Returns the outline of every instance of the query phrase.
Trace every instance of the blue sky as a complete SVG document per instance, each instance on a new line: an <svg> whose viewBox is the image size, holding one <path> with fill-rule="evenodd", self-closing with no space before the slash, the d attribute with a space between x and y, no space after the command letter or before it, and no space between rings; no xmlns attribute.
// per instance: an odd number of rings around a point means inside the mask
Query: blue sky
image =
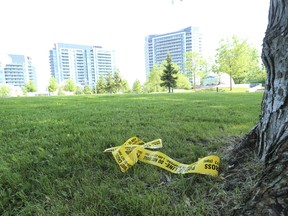
<svg viewBox="0 0 288 216"><path fill-rule="evenodd" d="M56 42L85 44L89 45L100 45L106 48L110 48L116 51L116 62L121 74L131 84L137 79L144 82L145 76L144 53L144 39L147 34L160 34L175 31L192 25L201 27L204 34L205 49L206 55L214 55L220 39L237 35L244 39L247 39L260 50L268 19L269 0L174 0L173 5L171 0L24 0L1 0L0 7L1 32L0 37L0 53L24 54L32 57L37 70L38 78L43 86L47 85L49 77L49 51Z"/></svg>

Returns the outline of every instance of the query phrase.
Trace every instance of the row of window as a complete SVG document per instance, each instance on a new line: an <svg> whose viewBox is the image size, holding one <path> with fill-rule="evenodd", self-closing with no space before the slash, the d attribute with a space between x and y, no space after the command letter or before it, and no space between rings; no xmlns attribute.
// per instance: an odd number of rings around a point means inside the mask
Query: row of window
<svg viewBox="0 0 288 216"><path fill-rule="evenodd" d="M162 36L158 36L154 38L158 39L156 40L163 41L168 39L166 38L171 39L175 39L182 38L183 37L183 33L179 33L181 34L168 35L160 37Z"/></svg>

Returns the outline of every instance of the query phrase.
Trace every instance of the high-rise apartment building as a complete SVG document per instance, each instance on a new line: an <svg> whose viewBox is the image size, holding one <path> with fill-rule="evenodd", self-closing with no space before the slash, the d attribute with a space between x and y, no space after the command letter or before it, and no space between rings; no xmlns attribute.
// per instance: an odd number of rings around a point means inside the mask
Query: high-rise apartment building
<svg viewBox="0 0 288 216"><path fill-rule="evenodd" d="M71 79L75 81L75 83L82 86L87 85L94 86L97 81L101 75L106 76L110 73L114 73L116 71L115 58L115 50L110 50L104 49L100 46L79 45L75 44L56 43L53 48L50 52L50 68L51 76L55 77L58 83L61 84L67 80Z"/></svg>
<svg viewBox="0 0 288 216"><path fill-rule="evenodd" d="M202 53L202 34L199 27L190 27L185 28L178 31L162 34L154 35L149 35L145 37L145 62L146 76L147 78L154 64L158 64L163 62L166 58L169 52L173 62L176 63L180 68L183 73L187 73L185 69L185 53L190 51Z"/></svg>
<svg viewBox="0 0 288 216"><path fill-rule="evenodd" d="M28 56L22 55L20 55L8 54L9 60L8 62L4 64L0 64L0 84L6 84L18 87L22 87L23 86L30 81L32 81L37 87L36 71L34 66L33 65L32 58Z"/></svg>

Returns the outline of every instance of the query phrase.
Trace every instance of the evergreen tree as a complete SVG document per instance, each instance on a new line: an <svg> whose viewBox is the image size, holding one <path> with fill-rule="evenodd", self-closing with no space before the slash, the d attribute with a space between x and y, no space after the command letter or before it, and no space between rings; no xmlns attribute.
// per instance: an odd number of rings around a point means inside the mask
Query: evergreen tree
<svg viewBox="0 0 288 216"><path fill-rule="evenodd" d="M168 88L168 92L170 93L172 88L172 92L173 92L173 88L177 87L176 86L176 82L177 78L176 76L178 72L178 71L174 66L172 62L172 59L169 53L167 54L166 63L165 62L164 67L163 74L161 76L161 80L163 81L160 85Z"/></svg>

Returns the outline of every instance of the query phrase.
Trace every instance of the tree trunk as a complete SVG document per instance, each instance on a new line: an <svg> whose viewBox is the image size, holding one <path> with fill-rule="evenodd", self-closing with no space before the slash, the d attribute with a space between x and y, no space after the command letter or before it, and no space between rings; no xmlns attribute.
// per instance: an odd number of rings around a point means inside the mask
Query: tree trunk
<svg viewBox="0 0 288 216"><path fill-rule="evenodd" d="M258 135L257 145L256 145L259 157L265 164L261 178L255 187L249 199L240 211L236 211L235 215L288 215L288 0L271 0L269 12L269 20L266 33L263 42L262 59L267 71L266 86L262 102L262 106L260 120L258 124L254 129L254 133Z"/></svg>

